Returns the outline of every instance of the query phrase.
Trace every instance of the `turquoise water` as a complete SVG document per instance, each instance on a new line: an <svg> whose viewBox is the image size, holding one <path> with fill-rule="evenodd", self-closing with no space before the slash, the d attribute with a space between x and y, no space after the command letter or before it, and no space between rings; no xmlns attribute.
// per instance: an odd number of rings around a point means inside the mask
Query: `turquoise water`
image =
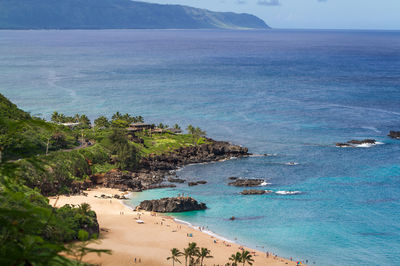
<svg viewBox="0 0 400 266"><path fill-rule="evenodd" d="M250 246L275 252L283 256L315 262L315 265L397 265L400 258L400 141L392 140L386 136L389 130L400 130L400 32L347 31L194 31L121 30L117 31L0 31L0 91L24 109L36 115L47 117L55 110L71 115L78 112L87 114L92 118L103 114L109 116L116 111L143 115L148 122L178 123L185 127L190 123L204 128L210 137L248 146L251 152L274 154L268 157L256 157L210 164L188 166L179 171L178 175L189 180L208 180L208 185L194 187L180 186L174 189L146 191L134 198L132 204L144 199L188 193L209 206L209 210L176 215L176 217L196 225L204 225L218 234ZM228 176L240 176L250 178L262 178L272 184L264 188L276 191L301 191L299 195L284 195L240 196L241 189L227 186ZM369 148L342 149L334 147L333 143L346 141L355 138L374 138L383 143ZM228 220L232 215L239 218L233 222ZM300 164L292 166L286 162L296 162Z"/></svg>

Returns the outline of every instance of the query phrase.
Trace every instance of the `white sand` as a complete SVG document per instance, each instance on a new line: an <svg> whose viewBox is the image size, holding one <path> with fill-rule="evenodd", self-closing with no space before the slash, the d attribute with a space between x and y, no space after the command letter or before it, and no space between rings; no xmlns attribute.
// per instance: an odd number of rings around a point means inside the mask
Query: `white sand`
<svg viewBox="0 0 400 266"><path fill-rule="evenodd" d="M105 265L134 265L134 258L137 258L137 265L141 259L140 265L172 265L172 260L165 260L170 254L170 249L177 248L183 251L187 246L189 242L196 242L198 246L208 248L214 258L204 260L204 265L224 265L229 262L228 258L239 250L239 245L235 244L228 246L220 240L182 224L176 223L173 219L161 215L153 216L148 212L138 212L133 211L123 204L120 200L112 199L103 199L95 197L104 194L108 195L121 194L121 192L115 189L100 188L95 190L87 191L88 196L60 196L57 202L57 208L66 204L75 204L88 203L97 214L101 232L99 243L89 245L94 248L113 250L111 255L103 254L100 258L95 254L90 254L83 259L89 263ZM255 253L253 265L295 265L297 263L277 257L276 258L271 255L267 259L265 253L246 248L248 250ZM140 219L144 221L144 224L139 224L135 221L141 213ZM50 204L55 204L55 197L50 198ZM179 257L180 261L185 265L185 261L184 257ZM192 234L194 237L187 237L187 234ZM213 242L217 239L217 243ZM181 265L177 263L174 265Z"/></svg>

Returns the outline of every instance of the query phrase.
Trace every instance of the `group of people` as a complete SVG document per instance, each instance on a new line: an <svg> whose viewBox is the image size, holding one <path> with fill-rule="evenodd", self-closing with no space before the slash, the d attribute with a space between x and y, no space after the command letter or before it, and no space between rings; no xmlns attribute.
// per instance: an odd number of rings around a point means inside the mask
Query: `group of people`
<svg viewBox="0 0 400 266"><path fill-rule="evenodd" d="M141 263L141 258L138 258L138 260L135 256L134 261L134 263Z"/></svg>

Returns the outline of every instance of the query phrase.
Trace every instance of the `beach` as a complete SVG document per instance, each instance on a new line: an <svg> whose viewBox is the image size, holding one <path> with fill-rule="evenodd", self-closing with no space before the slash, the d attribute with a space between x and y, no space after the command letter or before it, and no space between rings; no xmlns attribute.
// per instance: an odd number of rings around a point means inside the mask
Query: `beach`
<svg viewBox="0 0 400 266"><path fill-rule="evenodd" d="M96 213L100 227L100 236L98 242L88 245L93 248L104 249L108 249L112 251L111 255L104 254L99 257L95 254L90 254L85 257L84 261L90 263L104 265L132 265L136 264L147 265L171 265L173 261L165 259L170 256L171 248L177 248L182 251L186 248L189 242L196 242L199 247L205 247L209 249L213 258L205 259L204 265L224 265L229 262L228 258L233 254L240 250L241 246L234 243L230 243L214 237L208 234L194 229L188 226L177 222L170 217L143 211L137 212L124 205L122 200L114 199L99 198L102 194L107 195L123 195L118 189L101 188L97 188L84 192L88 195L64 196L54 197L50 197L50 204L60 207L66 204L76 204L88 203ZM244 247L248 251L253 252L254 265L296 265L296 262L281 258L271 254L267 257L266 253ZM185 265L185 257L178 258ZM135 221L140 218L144 223L140 224Z"/></svg>

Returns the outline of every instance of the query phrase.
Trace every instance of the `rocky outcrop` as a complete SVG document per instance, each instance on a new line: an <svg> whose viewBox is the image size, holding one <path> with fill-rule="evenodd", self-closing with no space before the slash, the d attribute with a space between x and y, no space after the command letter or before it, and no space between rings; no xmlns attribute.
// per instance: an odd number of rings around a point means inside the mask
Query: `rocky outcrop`
<svg viewBox="0 0 400 266"><path fill-rule="evenodd" d="M170 177L168 178L168 182L173 183L183 183L186 181L183 179L176 178Z"/></svg>
<svg viewBox="0 0 400 266"><path fill-rule="evenodd" d="M345 143L336 143L336 146L339 147L355 147L359 145L366 144L376 144L376 140L374 139L366 139L362 140L351 140Z"/></svg>
<svg viewBox="0 0 400 266"><path fill-rule="evenodd" d="M389 135L388 136L395 139L400 139L400 131L390 131Z"/></svg>
<svg viewBox="0 0 400 266"><path fill-rule="evenodd" d="M138 208L142 210L149 211L165 213L172 212L183 212L199 210L204 210L208 207L203 203L199 203L194 199L190 197L177 197L173 198L164 198L156 200L148 200L141 202Z"/></svg>
<svg viewBox="0 0 400 266"><path fill-rule="evenodd" d="M91 180L94 185L101 185L105 187L116 188L122 190L138 191L142 191L148 189L166 187L171 187L175 185L165 185L161 184L164 178L164 173L152 171L143 171L137 172L121 171L117 169L114 169L104 174L97 174L91 176Z"/></svg>
<svg viewBox="0 0 400 266"><path fill-rule="evenodd" d="M163 171L173 170L188 164L210 162L229 159L232 157L244 157L250 155L247 148L220 141L215 141L211 139L206 140L210 143L196 146L183 147L165 154L150 156L142 159L140 163L140 167L154 171L165 170Z"/></svg>
<svg viewBox="0 0 400 266"><path fill-rule="evenodd" d="M355 145L368 144L375 144L376 142L376 140L374 139L366 139L362 140L351 140L347 142L347 143Z"/></svg>
<svg viewBox="0 0 400 266"><path fill-rule="evenodd" d="M263 179L245 179L239 178L241 179L237 179L233 182L228 183L228 185L240 187L254 187L261 186L264 181Z"/></svg>
<svg viewBox="0 0 400 266"><path fill-rule="evenodd" d="M197 146L184 147L161 155L153 155L141 159L137 172L133 172L116 170L112 170L104 174L95 174L91 176L91 183L94 185L101 185L105 187L116 188L125 191L141 191L149 189L171 187L175 187L175 184L163 184L165 176L169 176L168 181L171 183L184 183L185 180L171 176L171 172L176 169L185 165L193 163L202 163L228 159L232 157L244 157L250 155L247 148L231 144L227 142L215 141L211 139L207 139L208 144L204 144ZM205 181L198 181L188 185L195 185L208 183Z"/></svg>
<svg viewBox="0 0 400 266"><path fill-rule="evenodd" d="M188 186L196 186L200 184L205 184L208 182L206 181L197 181L195 182L190 182L189 181Z"/></svg>
<svg viewBox="0 0 400 266"><path fill-rule="evenodd" d="M250 189L252 190L245 190L240 193L243 195L260 195L272 193L272 191L260 190Z"/></svg>

